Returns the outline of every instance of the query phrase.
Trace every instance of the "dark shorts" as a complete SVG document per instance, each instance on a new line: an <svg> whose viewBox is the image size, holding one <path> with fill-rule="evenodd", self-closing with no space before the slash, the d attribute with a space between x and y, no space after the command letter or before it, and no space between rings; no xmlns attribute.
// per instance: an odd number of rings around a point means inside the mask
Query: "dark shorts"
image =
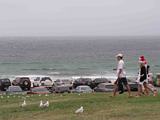
<svg viewBox="0 0 160 120"><path fill-rule="evenodd" d="M127 79L125 78L120 78L118 82L118 84L122 84L126 86L127 85L128 85Z"/></svg>

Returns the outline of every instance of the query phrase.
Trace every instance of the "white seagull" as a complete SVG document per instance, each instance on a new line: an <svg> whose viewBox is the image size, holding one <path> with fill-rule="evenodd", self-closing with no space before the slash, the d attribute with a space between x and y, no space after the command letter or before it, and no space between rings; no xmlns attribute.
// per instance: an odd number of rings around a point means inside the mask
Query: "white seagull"
<svg viewBox="0 0 160 120"><path fill-rule="evenodd" d="M41 99L39 107L41 108L44 107L43 102Z"/></svg>
<svg viewBox="0 0 160 120"><path fill-rule="evenodd" d="M21 107L25 107L27 105L25 99L24 101L21 106Z"/></svg>
<svg viewBox="0 0 160 120"><path fill-rule="evenodd" d="M47 102L42 105L45 107L49 107L49 101L45 101Z"/></svg>
<svg viewBox="0 0 160 120"><path fill-rule="evenodd" d="M50 95L46 94L44 95L47 97Z"/></svg>
<svg viewBox="0 0 160 120"><path fill-rule="evenodd" d="M75 111L76 114L81 113L83 113L84 109L82 105L80 108Z"/></svg>

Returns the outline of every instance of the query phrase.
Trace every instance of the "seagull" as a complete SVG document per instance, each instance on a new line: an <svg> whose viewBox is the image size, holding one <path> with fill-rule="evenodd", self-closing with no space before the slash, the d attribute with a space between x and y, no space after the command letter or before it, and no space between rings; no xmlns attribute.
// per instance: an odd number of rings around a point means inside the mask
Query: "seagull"
<svg viewBox="0 0 160 120"><path fill-rule="evenodd" d="M24 101L21 106L21 107L25 107L27 105L25 99Z"/></svg>
<svg viewBox="0 0 160 120"><path fill-rule="evenodd" d="M44 107L43 102L41 99L39 107L41 108Z"/></svg>
<svg viewBox="0 0 160 120"><path fill-rule="evenodd" d="M42 105L45 107L49 107L49 101L45 101L47 102Z"/></svg>
<svg viewBox="0 0 160 120"><path fill-rule="evenodd" d="M3 96L1 96L1 99L3 99Z"/></svg>
<svg viewBox="0 0 160 120"><path fill-rule="evenodd" d="M47 97L48 97L48 94L44 95Z"/></svg>
<svg viewBox="0 0 160 120"><path fill-rule="evenodd" d="M80 108L75 111L76 114L81 113L83 113L84 109L82 105Z"/></svg>

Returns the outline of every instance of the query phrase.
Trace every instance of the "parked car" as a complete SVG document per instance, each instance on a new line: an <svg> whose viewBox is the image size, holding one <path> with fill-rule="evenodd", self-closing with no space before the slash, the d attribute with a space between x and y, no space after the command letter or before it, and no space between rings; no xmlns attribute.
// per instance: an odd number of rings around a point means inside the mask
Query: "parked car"
<svg viewBox="0 0 160 120"><path fill-rule="evenodd" d="M70 85L61 85L57 86L53 86L52 91L56 93L66 93L64 92L70 93L71 92L71 88Z"/></svg>
<svg viewBox="0 0 160 120"><path fill-rule="evenodd" d="M160 87L160 73L156 73L156 77L154 79L154 85L158 87Z"/></svg>
<svg viewBox="0 0 160 120"><path fill-rule="evenodd" d="M53 82L51 78L47 76L38 76L40 77L36 77L33 82L33 87L37 87L41 86L52 87L53 83Z"/></svg>
<svg viewBox="0 0 160 120"><path fill-rule="evenodd" d="M90 86L92 89L96 87L101 83L110 83L112 81L110 81L106 78L97 78L93 80L91 86Z"/></svg>
<svg viewBox="0 0 160 120"><path fill-rule="evenodd" d="M112 92L114 88L114 85L111 83L100 83L96 88L95 86L94 91L97 92Z"/></svg>
<svg viewBox="0 0 160 120"><path fill-rule="evenodd" d="M49 94L50 93L48 89L47 88L42 86L43 87L35 87L31 89L31 90L26 93L28 94Z"/></svg>
<svg viewBox="0 0 160 120"><path fill-rule="evenodd" d="M20 86L22 89L23 90L30 90L31 86L31 82L29 78L30 77L16 77L16 79L12 81L12 85L16 86Z"/></svg>
<svg viewBox="0 0 160 120"><path fill-rule="evenodd" d="M92 79L88 78L78 78L80 79L76 79L73 83L73 88L76 88L77 86L84 85L91 86L92 82Z"/></svg>
<svg viewBox="0 0 160 120"><path fill-rule="evenodd" d="M74 93L92 93L93 91L89 86L85 85L81 85L82 86L75 87L77 88L71 91Z"/></svg>
<svg viewBox="0 0 160 120"><path fill-rule="evenodd" d="M135 82L128 82L128 83L130 87L131 91L138 91L138 84Z"/></svg>
<svg viewBox="0 0 160 120"><path fill-rule="evenodd" d="M11 87L11 81L7 78L3 78L5 79L0 79L0 90L2 91L6 91L7 90L10 85Z"/></svg>
<svg viewBox="0 0 160 120"><path fill-rule="evenodd" d="M72 85L72 80L66 79L56 79L58 80L54 81L55 86L64 85Z"/></svg>
<svg viewBox="0 0 160 120"><path fill-rule="evenodd" d="M20 86L9 86L7 90L6 89L6 94L26 94L26 92L22 90Z"/></svg>

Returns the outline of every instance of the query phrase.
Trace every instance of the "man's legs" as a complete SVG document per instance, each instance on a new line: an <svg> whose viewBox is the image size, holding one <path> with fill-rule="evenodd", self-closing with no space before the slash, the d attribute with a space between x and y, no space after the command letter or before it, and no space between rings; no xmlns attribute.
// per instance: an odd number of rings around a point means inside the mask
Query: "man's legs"
<svg viewBox="0 0 160 120"><path fill-rule="evenodd" d="M128 92L128 95L131 96L131 92L130 87L128 83L126 78L123 78L122 81L126 88Z"/></svg>
<svg viewBox="0 0 160 120"><path fill-rule="evenodd" d="M124 92L123 83L123 79L120 79L118 82L118 91L120 91L119 94L122 94Z"/></svg>
<svg viewBox="0 0 160 120"><path fill-rule="evenodd" d="M116 93L118 89L117 83L114 84L113 96L116 96Z"/></svg>
<svg viewBox="0 0 160 120"><path fill-rule="evenodd" d="M131 96L131 92L129 84L126 85L126 86L128 93L129 96Z"/></svg>

